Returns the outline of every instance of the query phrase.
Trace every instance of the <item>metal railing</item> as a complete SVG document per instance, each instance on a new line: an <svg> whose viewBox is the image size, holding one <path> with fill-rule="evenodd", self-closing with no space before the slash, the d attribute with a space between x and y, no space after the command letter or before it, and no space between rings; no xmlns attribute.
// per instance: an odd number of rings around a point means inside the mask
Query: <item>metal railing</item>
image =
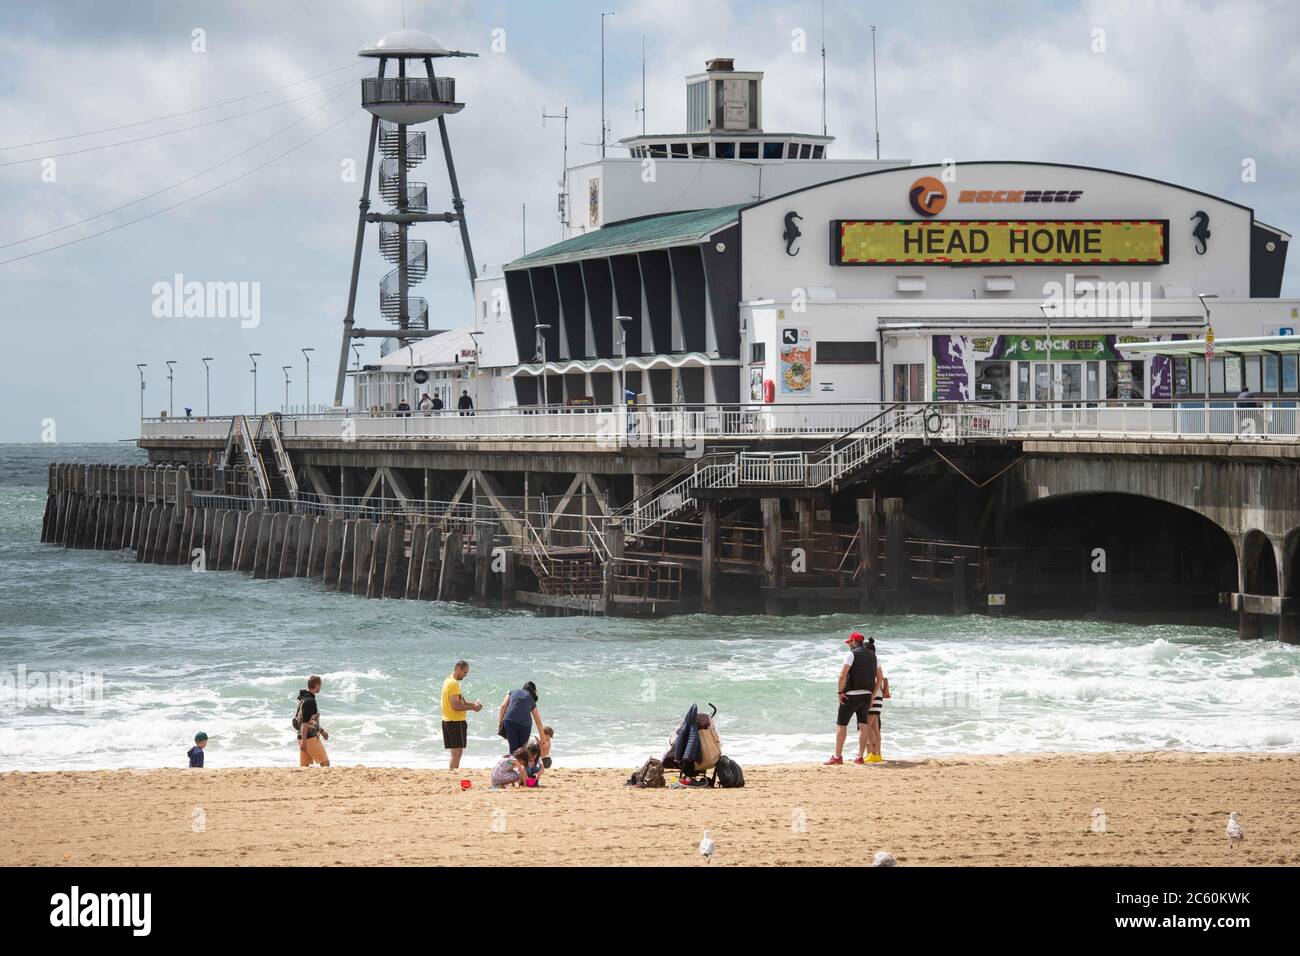
<svg viewBox="0 0 1300 956"><path fill-rule="evenodd" d="M677 449L708 443L839 438L873 420L891 415L894 428L907 426L941 439L972 440L983 438L1078 438L1300 441L1300 408L1294 400L1260 400L1249 403L1185 401L1116 403L870 403L817 406L779 405L639 406L628 413L618 406L553 406L479 410L463 414L454 409L437 411L335 411L281 416L279 429L286 440L305 438L360 440L365 439L559 441L585 442L612 449L626 446ZM140 425L142 438L207 439L224 438L229 431L230 417L211 418L145 418ZM840 448L864 450L880 437L865 428Z"/></svg>
<svg viewBox="0 0 1300 956"><path fill-rule="evenodd" d="M455 101L455 79L448 77L436 78L431 85L429 78L405 77L367 77L362 79L362 105L393 103L426 103L431 102L450 103Z"/></svg>

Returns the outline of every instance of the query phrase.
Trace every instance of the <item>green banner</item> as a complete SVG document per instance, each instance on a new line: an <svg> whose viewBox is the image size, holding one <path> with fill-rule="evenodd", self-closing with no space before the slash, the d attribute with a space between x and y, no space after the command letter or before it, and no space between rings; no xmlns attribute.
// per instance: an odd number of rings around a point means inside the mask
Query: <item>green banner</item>
<svg viewBox="0 0 1300 956"><path fill-rule="evenodd" d="M1010 360L1047 360L1050 354L1051 361L1080 360L1114 360L1118 359L1111 342L1111 337L1104 335L1075 335L1068 333L1053 333L1049 344L1048 337L1042 334L1030 335L1006 335L1005 340L1006 345L1002 358Z"/></svg>

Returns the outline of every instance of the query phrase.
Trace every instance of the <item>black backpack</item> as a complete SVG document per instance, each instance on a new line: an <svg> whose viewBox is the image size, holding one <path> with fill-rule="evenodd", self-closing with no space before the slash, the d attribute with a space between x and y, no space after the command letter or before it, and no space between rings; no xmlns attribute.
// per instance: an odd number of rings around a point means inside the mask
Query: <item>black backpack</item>
<svg viewBox="0 0 1300 956"><path fill-rule="evenodd" d="M739 788L744 786L744 778L742 768L732 759L724 755L719 758L714 771L714 781L720 788Z"/></svg>

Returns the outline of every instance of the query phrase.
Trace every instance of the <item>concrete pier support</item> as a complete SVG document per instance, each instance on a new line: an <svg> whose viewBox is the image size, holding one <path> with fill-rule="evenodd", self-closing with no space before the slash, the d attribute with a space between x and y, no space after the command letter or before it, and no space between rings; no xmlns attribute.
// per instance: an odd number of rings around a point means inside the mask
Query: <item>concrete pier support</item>
<svg viewBox="0 0 1300 956"><path fill-rule="evenodd" d="M909 606L910 569L908 565L903 498L888 498L883 500L885 544L885 586L882 596L882 610L887 614L907 613Z"/></svg>
<svg viewBox="0 0 1300 956"><path fill-rule="evenodd" d="M381 520L372 527L368 566L363 593L368 598L382 598L387 565L388 548L392 527L390 522Z"/></svg>
<svg viewBox="0 0 1300 956"><path fill-rule="evenodd" d="M484 607L488 605L492 576L491 563L492 565L493 537L489 529L480 523L476 528L475 569L475 604L480 607Z"/></svg>
<svg viewBox="0 0 1300 956"><path fill-rule="evenodd" d="M279 578L291 578L296 576L298 561L300 535L305 519L299 515L288 515L285 523L279 564L273 576Z"/></svg>
<svg viewBox="0 0 1300 956"><path fill-rule="evenodd" d="M373 546L374 523L368 519L357 519L354 523L352 572L350 584L341 587L342 590L350 590L355 595L365 595Z"/></svg>
<svg viewBox="0 0 1300 956"><path fill-rule="evenodd" d="M961 554L953 558L952 579L952 614L957 615L964 615L968 613L968 577L967 558Z"/></svg>
<svg viewBox="0 0 1300 956"><path fill-rule="evenodd" d="M242 572L249 573L253 571L260 521L262 514L251 512L241 513L240 532L240 538L235 570Z"/></svg>
<svg viewBox="0 0 1300 956"><path fill-rule="evenodd" d="M188 563L191 550L191 545L194 534L195 512L193 508L186 508L181 516L180 531L175 552L170 557L170 563L177 564Z"/></svg>
<svg viewBox="0 0 1300 956"><path fill-rule="evenodd" d="M406 539L407 535L407 526L405 522L397 521L392 523L389 532L387 554L384 565L383 598L400 599L404 597L409 574Z"/></svg>
<svg viewBox="0 0 1300 956"><path fill-rule="evenodd" d="M1278 617L1278 636L1281 641L1291 644L1300 644L1300 614L1285 612Z"/></svg>
<svg viewBox="0 0 1300 956"><path fill-rule="evenodd" d="M307 550L307 557L304 571L299 572L306 577L316 577L323 576L326 549L328 537L329 519L323 516L308 518L310 533L310 540Z"/></svg>
<svg viewBox="0 0 1300 956"><path fill-rule="evenodd" d="M436 600L447 601L454 599L455 586L453 576L460 568L463 556L462 549L462 534L457 528L447 533L442 543L440 558Z"/></svg>
<svg viewBox="0 0 1300 956"><path fill-rule="evenodd" d="M776 498L765 498L761 501L764 581L765 586L770 589L777 589L781 587L785 576L781 545L781 501ZM764 599L765 613L769 615L779 615L782 611L779 599L769 596Z"/></svg>
<svg viewBox="0 0 1300 956"><path fill-rule="evenodd" d="M439 585L441 580L441 567L443 543L441 530L435 525L431 525L427 528L416 597L421 600L433 600L437 598Z"/></svg>
<svg viewBox="0 0 1300 956"><path fill-rule="evenodd" d="M717 613L717 593L719 573L718 561L719 557L719 502L715 499L706 499L702 501L701 550L701 608L704 613Z"/></svg>
<svg viewBox="0 0 1300 956"><path fill-rule="evenodd" d="M407 599L414 599L418 598L420 574L424 558L428 528L426 524L420 523L412 526L410 536L410 550L403 590L403 596Z"/></svg>
<svg viewBox="0 0 1300 956"><path fill-rule="evenodd" d="M346 520L338 518L334 518L329 520L326 530L326 539L325 552L321 568L323 583L328 587L337 588L341 569L343 545L346 534Z"/></svg>
<svg viewBox="0 0 1300 956"><path fill-rule="evenodd" d="M1263 635L1263 615L1242 610L1238 610L1238 635L1240 639L1260 639Z"/></svg>
<svg viewBox="0 0 1300 956"><path fill-rule="evenodd" d="M257 515L256 534L252 571L254 578L265 578L268 564L268 558L274 538L276 519L283 516L267 512Z"/></svg>
<svg viewBox="0 0 1300 956"><path fill-rule="evenodd" d="M338 565L334 583L337 589L344 592L351 592L352 587L353 569L357 523L356 519L343 520L342 534L339 543Z"/></svg>
<svg viewBox="0 0 1300 956"><path fill-rule="evenodd" d="M231 570L234 562L235 548L235 535L238 523L239 513L231 511L220 511L218 515L214 532L213 541L212 556L215 560L215 564L210 563L209 567L218 570Z"/></svg>

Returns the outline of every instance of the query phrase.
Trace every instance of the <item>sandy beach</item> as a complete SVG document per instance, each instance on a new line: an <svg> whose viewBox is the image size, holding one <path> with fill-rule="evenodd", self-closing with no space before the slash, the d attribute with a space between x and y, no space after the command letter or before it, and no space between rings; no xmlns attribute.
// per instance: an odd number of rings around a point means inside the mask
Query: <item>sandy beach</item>
<svg viewBox="0 0 1300 956"><path fill-rule="evenodd" d="M481 864L678 865L704 863L695 850L706 827L718 844L713 865L822 865L869 859L878 848L893 852L901 865L1295 865L1300 862L1300 755L1155 753L942 758L864 766L752 766L744 790L638 790L622 787L627 771L555 769L538 790L489 791L486 770L448 771L356 767L0 773L0 865ZM1248 838L1242 846L1230 847L1223 831L1229 810L1238 810ZM1091 829L1096 807L1105 813L1104 833ZM462 776L474 782L467 792L459 787Z"/></svg>

